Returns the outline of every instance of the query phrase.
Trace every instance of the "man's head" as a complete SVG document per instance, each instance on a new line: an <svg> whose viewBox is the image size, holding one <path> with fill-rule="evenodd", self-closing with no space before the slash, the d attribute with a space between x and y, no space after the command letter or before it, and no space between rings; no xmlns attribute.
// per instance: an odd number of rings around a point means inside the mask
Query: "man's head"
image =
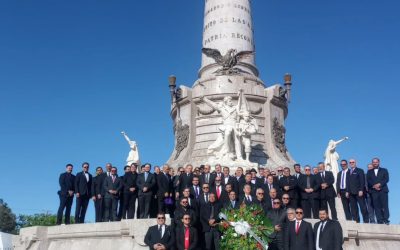
<svg viewBox="0 0 400 250"><path fill-rule="evenodd" d="M290 168L286 167L283 169L283 174L285 177L289 177L290 175Z"/></svg>
<svg viewBox="0 0 400 250"><path fill-rule="evenodd" d="M301 165L297 163L295 164L294 165L294 169L296 173L301 173Z"/></svg>
<svg viewBox="0 0 400 250"><path fill-rule="evenodd" d="M151 164L150 163L146 163L144 166L144 169L142 169L146 172L149 172L151 168Z"/></svg>
<svg viewBox="0 0 400 250"><path fill-rule="evenodd" d="M214 193L210 193L209 196L209 202L211 203L215 203L216 199L216 195Z"/></svg>
<svg viewBox="0 0 400 250"><path fill-rule="evenodd" d="M277 198L276 197L273 201L273 209L279 209L281 206L281 201Z"/></svg>
<svg viewBox="0 0 400 250"><path fill-rule="evenodd" d="M180 175L185 173L185 169L183 167L179 167L178 170L177 174Z"/></svg>
<svg viewBox="0 0 400 250"><path fill-rule="evenodd" d="M288 194L283 194L282 197L282 204L287 205L290 203L290 198Z"/></svg>
<svg viewBox="0 0 400 250"><path fill-rule="evenodd" d="M165 223L165 214L161 212L160 211L157 215L157 224L160 225L164 225Z"/></svg>
<svg viewBox="0 0 400 250"><path fill-rule="evenodd" d="M261 201L262 200L264 200L264 190L261 188L257 188L256 193L256 198Z"/></svg>
<svg viewBox="0 0 400 250"><path fill-rule="evenodd" d="M189 165L186 165L185 171L187 171L185 172L189 174L192 173L193 167L191 164L187 164Z"/></svg>
<svg viewBox="0 0 400 250"><path fill-rule="evenodd" d="M235 201L236 199L236 192L234 191L230 191L229 193L229 197L230 201Z"/></svg>
<svg viewBox="0 0 400 250"><path fill-rule="evenodd" d="M295 215L297 220L302 220L303 218L303 209L301 208L297 208L295 211Z"/></svg>
<svg viewBox="0 0 400 250"><path fill-rule="evenodd" d="M216 186L220 186L221 184L221 177L217 176L216 175L215 182Z"/></svg>
<svg viewBox="0 0 400 250"><path fill-rule="evenodd" d="M295 209L291 208L288 208L287 211L287 217L289 221L291 221L295 220L296 216L295 218Z"/></svg>
<svg viewBox="0 0 400 250"><path fill-rule="evenodd" d="M215 172L217 173L221 173L221 165L220 164L216 164L215 167Z"/></svg>
<svg viewBox="0 0 400 250"><path fill-rule="evenodd" d="M155 166L154 169L154 173L156 174L160 174L161 170L159 166Z"/></svg>
<svg viewBox="0 0 400 250"><path fill-rule="evenodd" d="M319 168L317 167L313 167L313 174L316 175L319 173Z"/></svg>
<svg viewBox="0 0 400 250"><path fill-rule="evenodd" d="M194 175L199 176L200 174L200 169L197 167L193 169L195 170L193 171Z"/></svg>
<svg viewBox="0 0 400 250"><path fill-rule="evenodd" d="M72 173L73 167L73 165L71 164L67 164L66 167L66 172L71 173Z"/></svg>
<svg viewBox="0 0 400 250"><path fill-rule="evenodd" d="M257 172L253 167L250 171L251 177L254 178L256 177L257 173Z"/></svg>
<svg viewBox="0 0 400 250"><path fill-rule="evenodd" d="M89 171L89 163L85 162L83 163L82 164L82 171L87 172Z"/></svg>
<svg viewBox="0 0 400 250"><path fill-rule="evenodd" d="M259 176L264 176L264 169L265 171L264 167L260 167L258 168L259 172L258 170L259 174Z"/></svg>
<svg viewBox="0 0 400 250"><path fill-rule="evenodd" d="M96 168L96 176L98 176L102 174L103 172L102 166L101 168L100 166Z"/></svg>
<svg viewBox="0 0 400 250"><path fill-rule="evenodd" d="M266 177L270 175L271 173L270 169L265 169L264 172L264 176Z"/></svg>
<svg viewBox="0 0 400 250"><path fill-rule="evenodd" d="M209 184L205 183L202 185L202 189L203 193L209 193Z"/></svg>
<svg viewBox="0 0 400 250"><path fill-rule="evenodd" d="M249 122L251 119L250 113L246 111L245 112L244 111L242 115L244 120L244 121Z"/></svg>
<svg viewBox="0 0 400 250"><path fill-rule="evenodd" d="M250 182L252 179L252 174L251 173L247 173L245 176L245 179L246 183Z"/></svg>
<svg viewBox="0 0 400 250"><path fill-rule="evenodd" d="M106 166L106 170L107 172L111 172L112 166L112 164L111 163L107 163Z"/></svg>
<svg viewBox="0 0 400 250"><path fill-rule="evenodd" d="M349 164L352 169L356 168L357 164L356 166L356 160L354 159L350 159L349 162Z"/></svg>
<svg viewBox="0 0 400 250"><path fill-rule="evenodd" d="M188 198L190 195L190 188L184 188L182 192L183 196L184 197Z"/></svg>
<svg viewBox="0 0 400 250"><path fill-rule="evenodd" d="M112 175L116 175L117 173L117 168L113 166L111 169L111 171L110 171Z"/></svg>
<svg viewBox="0 0 400 250"><path fill-rule="evenodd" d="M328 211L324 208L321 208L319 211L319 218L321 221L325 221L328 220L329 216L329 215Z"/></svg>
<svg viewBox="0 0 400 250"><path fill-rule="evenodd" d="M250 195L251 191L251 186L249 184L245 184L243 188L243 190L245 194L246 195Z"/></svg>
<svg viewBox="0 0 400 250"><path fill-rule="evenodd" d="M238 178L239 177L243 175L243 168L239 167L238 167L235 172L235 174Z"/></svg>
<svg viewBox="0 0 400 250"><path fill-rule="evenodd" d="M345 170L349 167L348 166L347 160L343 159L343 161L342 159L340 164L342 169Z"/></svg>
<svg viewBox="0 0 400 250"><path fill-rule="evenodd" d="M211 167L210 165L206 164L204 167L204 174L206 174L210 173Z"/></svg>
<svg viewBox="0 0 400 250"><path fill-rule="evenodd" d="M187 197L183 197L180 199L180 203L181 207L185 207L184 208L188 207L188 198Z"/></svg>
<svg viewBox="0 0 400 250"><path fill-rule="evenodd" d="M194 176L192 180L192 184L195 186L198 186L199 184L199 177L195 176Z"/></svg>
<svg viewBox="0 0 400 250"><path fill-rule="evenodd" d="M138 172L137 171L137 165L135 164L131 164L131 168L130 166L131 170L131 172L134 173Z"/></svg>
<svg viewBox="0 0 400 250"><path fill-rule="evenodd" d="M367 165L367 169L370 170L372 170L374 168L372 164L371 163Z"/></svg>
<svg viewBox="0 0 400 250"><path fill-rule="evenodd" d="M277 168L278 176L282 175L283 173L283 166L282 168L281 166Z"/></svg>
<svg viewBox="0 0 400 250"><path fill-rule="evenodd" d="M318 164L318 168L320 172L324 172L325 170L325 164L323 162L319 162Z"/></svg>
<svg viewBox="0 0 400 250"><path fill-rule="evenodd" d="M375 169L379 168L380 164L380 159L376 157L372 159L372 164L374 169Z"/></svg>
<svg viewBox="0 0 400 250"><path fill-rule="evenodd" d="M127 165L127 166L124 167L124 171L125 173L129 173L131 171L131 167Z"/></svg>
<svg viewBox="0 0 400 250"><path fill-rule="evenodd" d="M271 199L275 199L277 196L277 190L275 188L271 188L273 189L270 189L269 195Z"/></svg>
<svg viewBox="0 0 400 250"><path fill-rule="evenodd" d="M226 184L225 187L225 191L229 194L230 191L232 191L232 185L230 184Z"/></svg>
<svg viewBox="0 0 400 250"><path fill-rule="evenodd" d="M191 218L189 213L185 213L182 218L182 222L185 227L189 227L191 222Z"/></svg>
<svg viewBox="0 0 400 250"><path fill-rule="evenodd" d="M230 169L228 167L224 167L223 170L224 177L225 176L229 176L230 172Z"/></svg>
<svg viewBox="0 0 400 250"><path fill-rule="evenodd" d="M304 167L305 175L310 176L311 174L311 167L308 165L307 165Z"/></svg>
<svg viewBox="0 0 400 250"><path fill-rule="evenodd" d="M164 174L165 172L165 174L169 173L169 170L170 168L168 164L164 164L162 168Z"/></svg>
<svg viewBox="0 0 400 250"><path fill-rule="evenodd" d="M273 175L269 175L268 174L267 179L268 184L273 184L274 179Z"/></svg>

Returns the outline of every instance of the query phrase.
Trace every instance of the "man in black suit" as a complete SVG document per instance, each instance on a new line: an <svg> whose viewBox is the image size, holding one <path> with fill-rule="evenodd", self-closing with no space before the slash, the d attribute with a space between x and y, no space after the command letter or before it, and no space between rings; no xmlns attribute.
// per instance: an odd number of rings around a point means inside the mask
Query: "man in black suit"
<svg viewBox="0 0 400 250"><path fill-rule="evenodd" d="M292 206L295 207L301 207L301 192L298 186L298 182L300 178L303 174L301 171L301 165L297 163L293 165L295 172L293 175L296 179L297 181L297 188L296 186L297 192L297 204L294 204L294 201Z"/></svg>
<svg viewBox="0 0 400 250"><path fill-rule="evenodd" d="M189 208L192 209L195 213L196 217L200 216L199 215L199 211L200 209L199 204L197 200L193 198L191 198L190 192L190 188L185 188L182 193L182 198L187 198ZM180 204L177 204L177 208L179 205ZM179 202L180 201L176 202L179 203Z"/></svg>
<svg viewBox="0 0 400 250"><path fill-rule="evenodd" d="M304 218L311 218L311 210L312 212L313 218L318 218L320 191L320 184L317 176L311 174L311 167L307 165L304 167L305 175L302 175L299 180L298 185L301 191L301 196L302 202L301 200L302 207L304 211Z"/></svg>
<svg viewBox="0 0 400 250"><path fill-rule="evenodd" d="M214 185L211 185L211 192L215 194L216 194L216 198L218 203L223 204L223 197L227 197L227 194L224 188L221 184L221 177L216 176L214 180Z"/></svg>
<svg viewBox="0 0 400 250"><path fill-rule="evenodd" d="M137 174L136 172L132 172L132 168L136 166L125 166L124 171L125 169L125 173L122 179L123 189L122 195L123 201L122 218L125 219L133 219L135 214L135 205L137 198L138 194L136 182L137 180Z"/></svg>
<svg viewBox="0 0 400 250"><path fill-rule="evenodd" d="M215 179L215 175L211 173L211 166L207 164L205 165L204 166L204 171L202 175L200 175L200 184L201 186L206 183L210 185L211 186L215 185L214 184Z"/></svg>
<svg viewBox="0 0 400 250"><path fill-rule="evenodd" d="M240 204L244 204L248 206L253 204L255 199L255 198L251 193L251 186L249 184L245 184L243 188L243 194L240 198L239 196L239 202Z"/></svg>
<svg viewBox="0 0 400 250"><path fill-rule="evenodd" d="M166 225L165 223L166 217L165 219L165 214L159 212L157 215L157 225L149 227L144 239L144 243L148 246L150 250L155 250L162 249L169 250L173 248L175 244L175 233L171 226Z"/></svg>
<svg viewBox="0 0 400 250"><path fill-rule="evenodd" d="M251 193L254 197L255 196L256 186L256 185L251 182L252 178L252 177L251 173L247 173L244 178L244 181L240 182L239 185L239 197L242 197L244 193L243 194L243 190L245 185L249 185L251 189Z"/></svg>
<svg viewBox="0 0 400 250"><path fill-rule="evenodd" d="M197 249L198 241L198 234L196 228L192 227L191 224L191 218L189 214L184 214L182 218L182 225L177 227L175 231L176 247L177 250L193 250Z"/></svg>
<svg viewBox="0 0 400 250"><path fill-rule="evenodd" d="M264 193L265 191L261 188L257 188L256 191L256 199L254 200L254 204L259 205L263 210L266 216L269 208L267 204L269 201L264 198L265 194Z"/></svg>
<svg viewBox="0 0 400 250"><path fill-rule="evenodd" d="M222 181L222 185L225 186L228 184L231 184L232 186L232 190L237 191L236 188L236 181L235 177L234 177L230 175L230 171L229 167L224 167L223 170L223 174L221 178Z"/></svg>
<svg viewBox="0 0 400 250"><path fill-rule="evenodd" d="M347 179L348 183L347 184L347 190L349 198L352 217L358 224L360 222L360 218L358 206L360 208L364 223L369 223L369 218L365 200L365 194L364 196L365 186L365 174L362 169L357 167L355 158L349 160L350 167L349 171L350 171L349 175Z"/></svg>
<svg viewBox="0 0 400 250"><path fill-rule="evenodd" d="M86 211L88 206L89 201L91 197L92 175L88 172L89 168L89 163L85 162L82 165L82 172L80 172L76 175L75 182L76 207L75 214L75 223L84 223Z"/></svg>
<svg viewBox="0 0 400 250"><path fill-rule="evenodd" d="M298 197L297 186L297 180L295 176L291 176L290 173L290 168L286 167L283 170L283 176L279 181L279 186L282 191L282 194L288 194L290 199L290 204L294 207L296 207L298 202L297 201Z"/></svg>
<svg viewBox="0 0 400 250"><path fill-rule="evenodd" d="M191 164L187 164L185 168L185 172L180 174L179 178L178 191L176 194L176 199L177 199L181 196L183 189L192 185L193 173L193 167Z"/></svg>
<svg viewBox="0 0 400 250"><path fill-rule="evenodd" d="M235 190L237 194L238 198L239 197L242 191L241 189L240 191L240 187L243 182L245 182L245 178L243 174L243 168L238 166L235 172L235 176L233 176L235 181Z"/></svg>
<svg viewBox="0 0 400 250"><path fill-rule="evenodd" d="M138 203L140 212L139 214L139 218L148 218L149 216L150 204L152 197L153 193L152 191L155 184L156 186L156 182L154 174L150 173L151 164L147 163L146 162L143 169L143 173L139 174L137 178L138 198Z"/></svg>
<svg viewBox="0 0 400 250"><path fill-rule="evenodd" d="M350 210L349 201L349 196L347 190L347 186L349 173L348 168L348 164L347 160L342 159L340 164L342 169L337 175L336 184L337 195L341 200L345 214L346 220L351 220L352 218Z"/></svg>
<svg viewBox="0 0 400 250"><path fill-rule="evenodd" d="M287 225L285 232L284 239L284 250L314 250L315 245L314 244L314 240L313 231L311 223L307 222L303 220L303 209L297 207L296 212L296 218L294 221L290 221ZM310 171L311 173L311 168Z"/></svg>
<svg viewBox="0 0 400 250"><path fill-rule="evenodd" d="M196 226L198 221L198 217L195 210L190 207L189 204L188 198L184 197L182 197L179 201L179 203L176 208L174 212L173 223L173 227L180 226L182 226L182 219L185 214L189 214L191 218L191 223L190 221L191 226Z"/></svg>
<svg viewBox="0 0 400 250"><path fill-rule="evenodd" d="M65 224L70 224L70 214L73 201L75 186L75 176L72 174L73 166L72 164L67 164L66 167L66 172L60 174L59 179L60 190L58 192L60 203L58 210L57 217L57 225L61 225L62 223L62 219L64 210L65 208Z"/></svg>
<svg viewBox="0 0 400 250"><path fill-rule="evenodd" d="M209 202L210 187L208 183L207 185L206 183L202 185L202 192L199 197L199 203L200 207Z"/></svg>
<svg viewBox="0 0 400 250"><path fill-rule="evenodd" d="M103 187L104 197L104 220L105 222L112 221L116 221L117 219L117 209L120 190L122 189L122 182L120 178L118 178L117 173L117 169L116 167L112 167L110 172L110 176L106 177L104 181Z"/></svg>
<svg viewBox="0 0 400 250"><path fill-rule="evenodd" d="M373 170L368 170L367 177L368 187L370 191L372 198L375 210L375 212L378 224L382 224L384 223L388 225L390 223L389 218L388 195L389 190L387 184L389 181L389 174L387 169L380 167L380 162L379 158L373 158L372 160Z"/></svg>
<svg viewBox="0 0 400 250"><path fill-rule="evenodd" d="M330 220L328 212L326 209L320 209L319 214L320 221L314 225L315 249L320 250L342 250L343 241L343 237L342 230L340 223L334 220Z"/></svg>
<svg viewBox="0 0 400 250"><path fill-rule="evenodd" d="M269 194L271 189L274 189L279 193L280 188L279 183L280 182L276 181L273 175L269 174L265 179L263 179L261 186L261 188L263 188L265 193L268 194ZM280 196L279 194L278 196Z"/></svg>
<svg viewBox="0 0 400 250"><path fill-rule="evenodd" d="M104 179L106 178L106 174L103 173L103 171L102 167L97 167L96 170L96 175L92 180L92 185L91 190L92 200L94 201L95 211L95 221L98 222L102 222L103 218L104 197L103 196L103 187Z"/></svg>
<svg viewBox="0 0 400 250"><path fill-rule="evenodd" d="M205 239L205 246L207 250L213 250L211 249L219 250L220 233L218 229L218 224L220 220L218 215L219 215L221 208L219 204L216 200L216 196L214 193L210 193L209 198L209 202L201 207L201 214L200 219Z"/></svg>
<svg viewBox="0 0 400 250"><path fill-rule="evenodd" d="M229 201L225 202L223 208L226 209L231 210L229 209L234 209L236 210L240 208L240 204L237 200L236 192L233 190L229 192Z"/></svg>
<svg viewBox="0 0 400 250"><path fill-rule="evenodd" d="M334 220L338 220L337 215L337 213L335 203L336 192L333 185L334 185L335 180L334 179L333 173L330 171L326 171L325 169L325 165L323 162L319 162L318 165L319 173L316 175L318 176L321 189L320 194L320 200L321 202L320 207L328 210L328 203L331 210L332 218Z"/></svg>
<svg viewBox="0 0 400 250"><path fill-rule="evenodd" d="M170 169L168 164L164 164L162 168L162 172L159 173L156 177L157 184L158 188L157 193L157 198L158 208L159 212L170 213L170 211L167 211L167 207L165 203L165 198L169 198L168 197L172 199L173 189L173 185L171 176L169 174L169 169Z"/></svg>
<svg viewBox="0 0 400 250"><path fill-rule="evenodd" d="M283 230L285 225L286 219L286 211L281 208L281 201L278 199L274 199L273 203L273 207L270 211L269 209L267 216L270 220L274 227L274 232L269 236L272 241L268 249L271 250L282 250L283 248L283 242L284 232Z"/></svg>

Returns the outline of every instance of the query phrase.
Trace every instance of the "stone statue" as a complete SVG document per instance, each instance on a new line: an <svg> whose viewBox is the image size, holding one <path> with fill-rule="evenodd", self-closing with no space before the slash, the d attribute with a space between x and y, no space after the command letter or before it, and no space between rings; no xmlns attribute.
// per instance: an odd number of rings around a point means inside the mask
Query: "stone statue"
<svg viewBox="0 0 400 250"><path fill-rule="evenodd" d="M234 152L240 152L240 143L235 135L235 130L236 124L238 120L239 107L234 105L230 96L224 98L223 103L216 103L212 101L205 97L201 97L201 100L205 102L208 105L216 110L222 115L223 123L219 128L221 133L215 142L209 146L207 153L215 155L218 159L227 159L234 160L235 156L239 156L240 155Z"/></svg>
<svg viewBox="0 0 400 250"><path fill-rule="evenodd" d="M123 131L121 133L127 141L128 142L130 147L130 151L129 153L126 161L128 166L131 166L131 164L136 163L134 164L138 164L140 163L138 150L137 143L134 141L130 140L130 139L127 134Z"/></svg>
<svg viewBox="0 0 400 250"><path fill-rule="evenodd" d="M245 160L249 162L250 162L251 144L251 136L252 134L256 134L258 129L258 126L254 118L251 117L249 112L245 111L242 115L242 118L238 124L237 122L235 133L238 138L239 142L240 140L241 147L240 154L242 151L243 146L244 148L245 156Z"/></svg>
<svg viewBox="0 0 400 250"><path fill-rule="evenodd" d="M331 140L330 139L328 146L325 151L324 155L325 161L324 161L326 168L326 170L332 171L333 174L336 181L337 172L338 173L339 171L338 162L339 158L339 154L336 151L336 149L337 145L344 141L350 139L347 137L345 137L337 141Z"/></svg>
<svg viewBox="0 0 400 250"><path fill-rule="evenodd" d="M222 69L220 69L213 73L216 73L220 75L227 75L241 73L239 72L248 73L236 68L234 68L242 58L244 58L254 54L254 52L252 51L244 51L238 52L234 49L229 49L226 54L222 56L219 50L215 49L207 48L203 48L202 51L205 55L211 58L213 58L218 65L222 66Z"/></svg>

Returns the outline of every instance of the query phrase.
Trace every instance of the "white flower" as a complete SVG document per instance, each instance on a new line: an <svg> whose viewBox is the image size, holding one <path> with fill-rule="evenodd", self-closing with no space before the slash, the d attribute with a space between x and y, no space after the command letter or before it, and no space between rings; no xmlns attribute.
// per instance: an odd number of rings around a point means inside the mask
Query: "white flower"
<svg viewBox="0 0 400 250"><path fill-rule="evenodd" d="M238 234L236 233L231 234L235 237L238 237Z"/></svg>
<svg viewBox="0 0 400 250"><path fill-rule="evenodd" d="M232 223L231 222L232 226L234 226L235 232L241 235L246 235L250 229L250 225L246 222L244 221L241 221Z"/></svg>

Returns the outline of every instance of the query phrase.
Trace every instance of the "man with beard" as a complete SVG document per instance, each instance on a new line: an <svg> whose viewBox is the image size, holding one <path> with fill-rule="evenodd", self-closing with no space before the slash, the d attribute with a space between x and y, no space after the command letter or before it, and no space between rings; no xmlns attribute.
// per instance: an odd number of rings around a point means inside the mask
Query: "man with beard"
<svg viewBox="0 0 400 250"><path fill-rule="evenodd" d="M104 195L103 188L104 179L107 177L103 174L103 170L102 167L97 167L96 170L96 175L92 180L92 185L91 189L92 199L94 201L95 211L95 221L98 222L102 222L103 218Z"/></svg>
<svg viewBox="0 0 400 250"><path fill-rule="evenodd" d="M173 221L174 225L172 226L177 227L182 226L182 219L186 213L187 214L190 215L191 220L190 223L191 226L195 226L197 223L197 217L194 210L190 208L188 202L188 198L182 197L179 202L180 205L178 206L177 207L174 212L174 217Z"/></svg>
<svg viewBox="0 0 400 250"><path fill-rule="evenodd" d="M66 172L62 173L59 178L59 181L60 189L58 192L60 203L57 215L57 220L56 224L61 226L63 214L64 208L65 210L65 224L70 224L70 214L73 201L75 186L75 175L72 174L73 166L72 164L67 164L66 167Z"/></svg>
<svg viewBox="0 0 400 250"><path fill-rule="evenodd" d="M343 235L341 226L339 222L329 219L329 215L327 209L320 209L319 214L320 221L314 225L315 249L318 250L342 250L343 240Z"/></svg>
<svg viewBox="0 0 400 250"><path fill-rule="evenodd" d="M218 215L219 215L221 209L220 205L216 201L216 196L214 193L210 193L209 198L209 203L205 204L201 209L202 212L200 218L201 224L205 239L205 249L210 250L214 249L217 250L219 249L220 233L218 229L218 224L220 220Z"/></svg>
<svg viewBox="0 0 400 250"><path fill-rule="evenodd" d="M321 186L320 193L320 198L321 202L320 207L323 208L328 209L328 204L331 211L332 216L333 220L337 220L337 213L335 205L335 201L336 193L334 187L333 188L334 182L334 177L332 172L330 171L326 171L325 169L325 165L322 161L318 163L319 172L317 175L319 178L320 188ZM364 178L364 174L362 177Z"/></svg>

